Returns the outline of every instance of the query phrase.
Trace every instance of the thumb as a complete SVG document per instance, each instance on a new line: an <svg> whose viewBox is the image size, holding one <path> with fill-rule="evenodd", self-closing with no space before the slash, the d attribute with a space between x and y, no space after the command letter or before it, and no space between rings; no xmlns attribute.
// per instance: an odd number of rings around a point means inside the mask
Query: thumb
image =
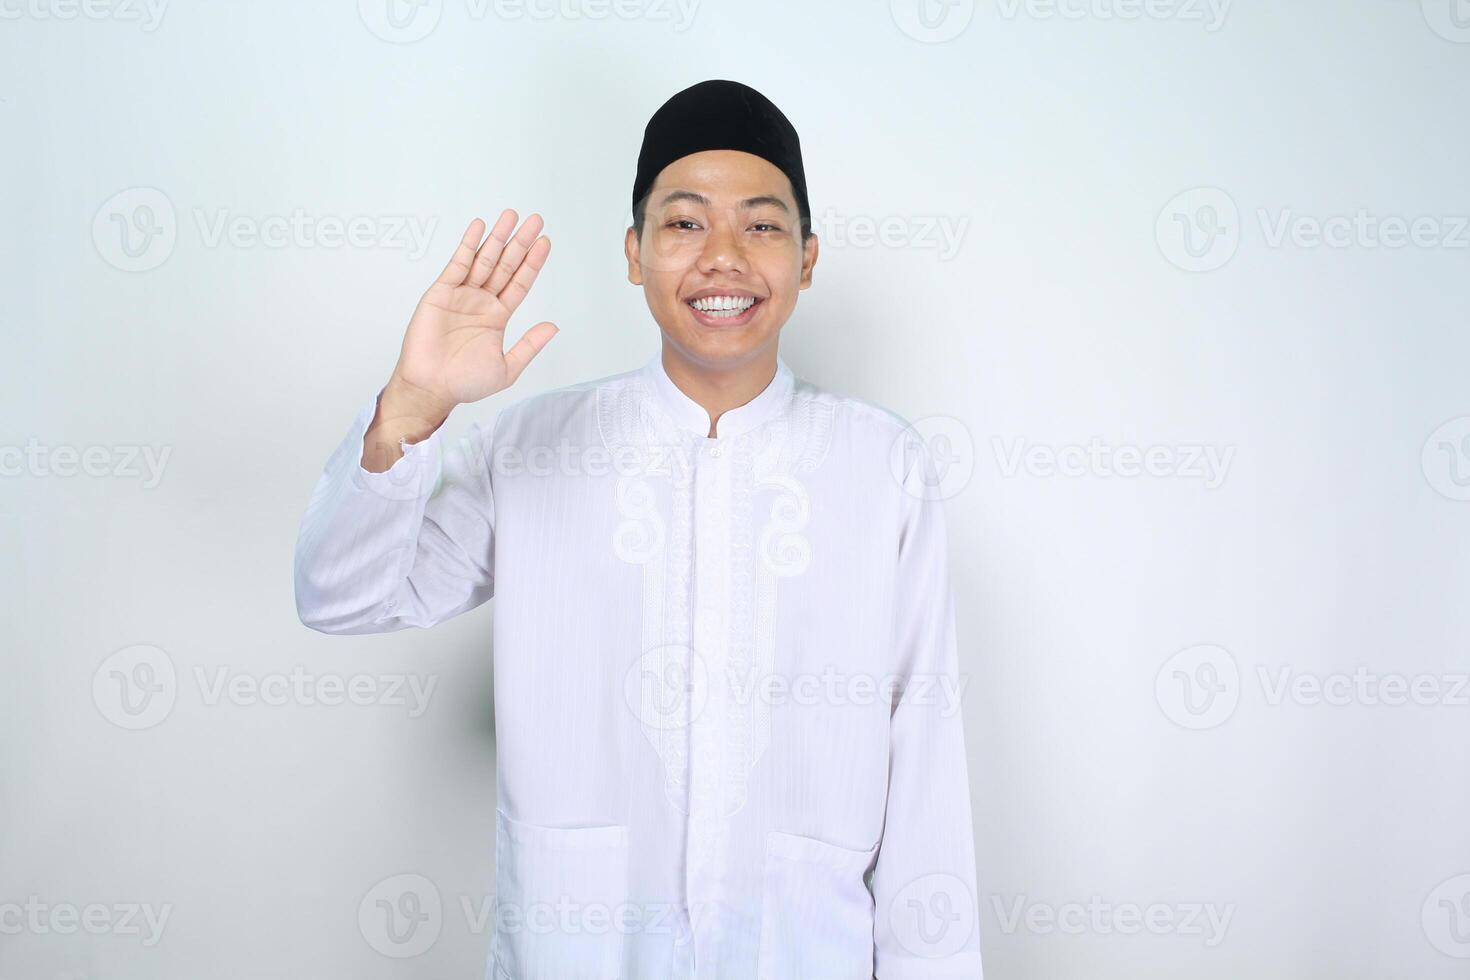
<svg viewBox="0 0 1470 980"><path fill-rule="evenodd" d="M505 355L508 384L513 384L533 358L542 350L560 330L551 321L543 321L531 327Z"/></svg>

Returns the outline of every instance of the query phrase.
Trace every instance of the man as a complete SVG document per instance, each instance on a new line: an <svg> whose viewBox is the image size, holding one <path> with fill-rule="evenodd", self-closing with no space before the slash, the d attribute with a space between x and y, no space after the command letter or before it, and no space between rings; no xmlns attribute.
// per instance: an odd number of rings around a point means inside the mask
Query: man
<svg viewBox="0 0 1470 980"><path fill-rule="evenodd" d="M558 329L540 322L507 351L503 332L550 253L540 219L504 212L484 240L478 218L413 314L393 375L357 416L316 487L296 544L296 598L301 621L325 633L363 633L432 626L495 597L494 658L497 747L496 924L487 976L495 980L723 978L882 980L981 976L970 801L944 526L925 449L895 414L798 380L778 354L778 338L818 260L797 133L783 114L753 88L711 80L674 95L648 122L632 196L634 223L624 239L629 281L641 287L662 334L662 351L638 369L538 395L503 409L492 427L446 445L440 427L452 409L509 387Z"/></svg>

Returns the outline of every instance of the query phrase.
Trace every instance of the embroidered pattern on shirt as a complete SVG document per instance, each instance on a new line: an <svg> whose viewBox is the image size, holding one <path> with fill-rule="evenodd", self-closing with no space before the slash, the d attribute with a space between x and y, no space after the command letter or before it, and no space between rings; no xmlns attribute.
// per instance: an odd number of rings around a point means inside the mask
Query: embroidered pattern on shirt
<svg viewBox="0 0 1470 980"><path fill-rule="evenodd" d="M639 377L597 390L598 425L607 448L640 461L615 482L618 521L610 542L618 559L641 567L642 621L638 701L641 728L664 765L666 798L691 819L690 852L710 845L707 824L733 815L745 804L748 776L770 744L770 711L762 692L775 667L775 613L779 580L805 573L813 559L805 530L811 505L802 477L819 466L829 446L833 404L798 382L786 409L760 425L725 441L729 449L720 460L694 461L702 439L678 427ZM770 494L769 511L757 515L756 502L762 493Z"/></svg>

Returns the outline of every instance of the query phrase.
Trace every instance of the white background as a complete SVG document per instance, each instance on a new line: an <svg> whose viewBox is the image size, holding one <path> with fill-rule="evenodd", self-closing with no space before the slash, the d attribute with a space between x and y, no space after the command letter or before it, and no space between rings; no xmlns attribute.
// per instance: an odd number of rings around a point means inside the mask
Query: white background
<svg viewBox="0 0 1470 980"><path fill-rule="evenodd" d="M295 621L290 564L297 522L327 454L391 369L409 312L470 219L508 206L545 215L553 257L512 328L551 318L563 329L514 390L455 413L452 432L529 393L636 367L657 349L657 330L623 266L622 231L643 123L667 96L705 77L739 78L771 96L800 129L822 253L814 281L785 329L783 356L802 377L879 402L947 437L959 475L949 503L981 890L978 925L989 978L1461 978L1470 967L1469 704L1470 573L1469 186L1470 7L1463 0L1205 1L933 2L790 4L450 0L346 2L64 6L59 0L0 0L0 328L0 481L6 621L0 689L0 974L5 980L479 977L493 862L492 603L434 630L364 637L322 637ZM376 903L409 889L442 903L410 944L395 944ZM422 714L395 700L394 674L436 685ZM361 675L371 704L323 705L312 697ZM269 704L249 688L296 670L308 683ZM305 231L269 245L259 237L298 213ZM341 245L332 225L364 218L362 243ZM1154 452L1152 472L1124 473L1132 450Z"/></svg>

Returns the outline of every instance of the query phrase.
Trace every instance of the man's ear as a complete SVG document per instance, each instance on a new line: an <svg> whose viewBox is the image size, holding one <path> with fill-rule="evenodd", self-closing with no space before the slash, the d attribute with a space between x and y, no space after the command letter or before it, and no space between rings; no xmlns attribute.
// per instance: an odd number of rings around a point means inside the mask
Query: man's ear
<svg viewBox="0 0 1470 980"><path fill-rule="evenodd" d="M812 284L813 270L818 257L819 248L817 235L815 232L803 242L803 259L799 289L806 289Z"/></svg>
<svg viewBox="0 0 1470 980"><path fill-rule="evenodd" d="M642 285L641 264L639 260L639 245L637 233L631 225L625 233L625 253L628 263L628 281L635 285Z"/></svg>

